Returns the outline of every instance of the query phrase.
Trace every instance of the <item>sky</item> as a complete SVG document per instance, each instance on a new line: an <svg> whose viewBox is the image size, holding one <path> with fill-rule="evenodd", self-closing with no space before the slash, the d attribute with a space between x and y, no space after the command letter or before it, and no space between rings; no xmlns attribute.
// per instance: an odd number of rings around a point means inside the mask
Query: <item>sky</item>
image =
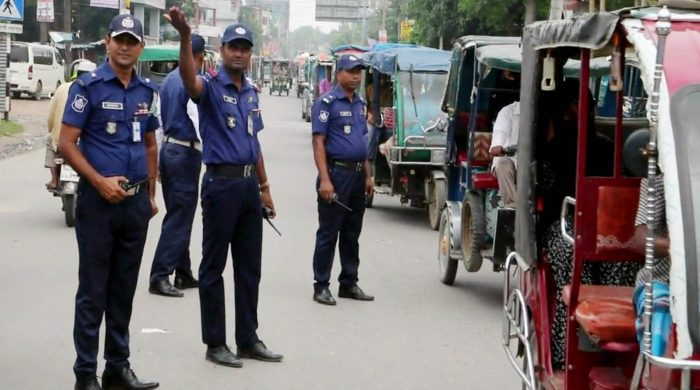
<svg viewBox="0 0 700 390"><path fill-rule="evenodd" d="M290 19L289 23L291 32L302 26L308 25L320 28L322 31L327 32L338 28L338 23L330 22L315 22L315 0L290 0Z"/></svg>

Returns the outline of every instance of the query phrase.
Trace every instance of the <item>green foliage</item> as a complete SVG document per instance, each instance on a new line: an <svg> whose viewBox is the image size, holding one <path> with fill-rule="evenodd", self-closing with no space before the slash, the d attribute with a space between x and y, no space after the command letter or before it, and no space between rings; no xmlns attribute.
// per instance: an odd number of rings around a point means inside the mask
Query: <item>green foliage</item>
<svg viewBox="0 0 700 390"><path fill-rule="evenodd" d="M246 7L242 7L240 11L239 21L246 26L252 31L254 41L261 43L257 44L253 47L253 54L260 54L263 48L262 45L262 27L256 19L254 14L254 10Z"/></svg>

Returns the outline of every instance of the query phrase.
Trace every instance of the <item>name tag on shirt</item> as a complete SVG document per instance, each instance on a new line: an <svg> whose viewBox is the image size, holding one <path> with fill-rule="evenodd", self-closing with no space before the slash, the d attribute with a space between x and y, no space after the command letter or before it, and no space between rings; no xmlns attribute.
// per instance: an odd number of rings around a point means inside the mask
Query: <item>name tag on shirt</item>
<svg viewBox="0 0 700 390"><path fill-rule="evenodd" d="M108 110L123 110L123 104L118 102L102 102L102 108Z"/></svg>
<svg viewBox="0 0 700 390"><path fill-rule="evenodd" d="M237 99L235 97L231 97L229 96L223 95L223 98L225 102L233 104L237 104Z"/></svg>
<svg viewBox="0 0 700 390"><path fill-rule="evenodd" d="M340 111L340 113L339 113L341 117L352 117L352 112L350 111Z"/></svg>
<svg viewBox="0 0 700 390"><path fill-rule="evenodd" d="M135 120L132 124L132 130L133 128L132 135L132 139L134 143L142 142L141 141L141 135L140 122L136 121Z"/></svg>

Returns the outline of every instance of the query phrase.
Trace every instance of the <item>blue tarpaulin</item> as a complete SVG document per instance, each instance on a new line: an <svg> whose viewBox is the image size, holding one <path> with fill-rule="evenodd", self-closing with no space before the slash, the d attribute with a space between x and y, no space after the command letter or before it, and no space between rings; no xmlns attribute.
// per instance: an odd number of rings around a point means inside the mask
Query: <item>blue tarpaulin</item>
<svg viewBox="0 0 700 390"><path fill-rule="evenodd" d="M415 72L448 72L451 58L451 52L431 48L412 45L401 45L378 51L377 50L365 53L364 58L366 63L370 66L385 74L394 74L398 71L408 71L412 69Z"/></svg>
<svg viewBox="0 0 700 390"><path fill-rule="evenodd" d="M366 52L370 49L367 47L349 44L345 44L347 45L341 45L331 48L331 54L334 55L339 52L353 51L358 52Z"/></svg>

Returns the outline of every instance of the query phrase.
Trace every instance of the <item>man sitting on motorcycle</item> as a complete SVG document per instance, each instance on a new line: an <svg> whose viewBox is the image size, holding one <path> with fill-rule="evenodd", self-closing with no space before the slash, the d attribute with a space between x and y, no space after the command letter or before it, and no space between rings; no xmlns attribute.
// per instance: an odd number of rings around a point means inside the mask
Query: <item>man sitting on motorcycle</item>
<svg viewBox="0 0 700 390"><path fill-rule="evenodd" d="M56 164L55 159L60 157L58 149L58 142L62 123L62 119L70 87L72 82L62 84L56 89L50 103L48 121L48 135L46 144L45 167L50 169L51 175L51 180L46 184L47 190L55 190L58 188L60 173L59 171L60 167ZM70 80L74 80L82 74L91 72L96 69L96 64L87 60L78 63Z"/></svg>
<svg viewBox="0 0 700 390"><path fill-rule="evenodd" d="M519 124L520 106L518 100L504 107L500 110L494 123L492 140L489 152L494 157L492 167L492 169L498 181L499 189L503 202L506 207L515 207L516 195L516 164L515 147L517 147Z"/></svg>

